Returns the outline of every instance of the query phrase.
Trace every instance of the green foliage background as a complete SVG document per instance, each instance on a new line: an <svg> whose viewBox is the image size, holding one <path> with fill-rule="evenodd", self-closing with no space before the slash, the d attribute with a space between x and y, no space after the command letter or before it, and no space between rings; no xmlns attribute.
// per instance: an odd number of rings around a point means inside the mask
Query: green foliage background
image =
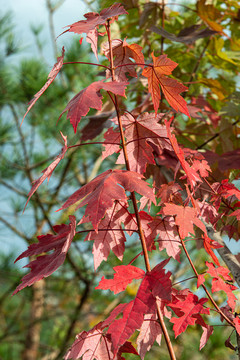
<svg viewBox="0 0 240 360"><path fill-rule="evenodd" d="M14 237L17 244L20 239L27 245L35 241L37 236L48 231L50 226L67 221L67 215L54 212L76 188L86 183L99 172L114 167L114 157L101 163L101 146L95 145L81 148L72 152L55 170L48 186L43 184L28 206L23 216L22 212L30 187L31 179L37 179L40 173L60 151L62 145L59 130L68 136L68 144L75 144L88 120L84 119L75 136L64 116L56 126L59 115L74 94L100 78L99 69L85 65L64 66L62 73L29 113L21 129L19 125L27 104L46 81L50 69L42 59L24 58L15 66L9 65L9 59L20 51L11 27L9 13L0 18L0 39L3 50L0 57L0 142L1 146L0 181L3 205L0 214L1 229ZM220 23L224 33L212 37L202 38L189 44L174 42L165 38L161 45L161 36L149 30L152 25L162 26L162 3L133 0L123 2L130 16L121 16L113 28L113 37L127 38L128 43L135 42L142 46L145 59L149 59L153 50L156 57L161 54L161 46L168 57L179 64L173 77L190 87L185 98L189 104L192 97L203 96L221 118L216 127L212 122L210 113L206 113L201 121L197 118L188 119L178 114L178 141L191 149L201 148L206 139L216 136L203 148L220 154L239 149L239 133L240 97L238 74L240 65L240 25L239 5L237 1L213 1L207 15L202 14L194 1L164 7L164 29L175 36L184 29L197 24L203 27ZM108 263L103 263L96 274L93 270L92 244L84 241L84 236L79 235L72 246L69 258L55 274L44 281L44 303L42 316L36 320L40 325L40 336L37 359L60 359L79 331L88 329L107 316L116 304L131 298L137 292L134 285L129 286L127 293L116 298L112 294L93 290L103 272L112 275L112 267L120 263L111 253ZM31 311L34 288L27 288L14 297L9 296L26 272L12 264L17 255L12 248L12 254L1 254L0 278L0 360L25 359L24 351L28 345L28 331L32 321ZM231 331L218 323L210 340L205 348L199 353L199 341L202 331L197 327L191 327L181 336L175 340L174 345L178 359L231 359L236 355L223 344ZM88 45L79 45L79 39L75 37L66 53L64 61L95 61ZM127 100L130 110L142 101L147 92L143 83L134 83L135 91L130 93ZM169 359L164 342L161 347L154 346L151 353L147 354L146 359ZM213 175L219 182L228 175L233 181L239 174L239 168L222 174L213 163ZM89 3L96 12L111 5L113 1L102 1ZM184 258L178 268L173 269L176 276L182 273L187 278L186 264ZM125 262L135 256L138 245L133 239L133 247L129 247ZM113 110L104 99L106 110ZM195 282L190 280L188 286L194 288ZM162 109L167 110L167 103L162 102ZM192 254L199 254L192 245ZM170 336L174 337L169 324ZM101 134L95 141L103 139ZM202 251L201 256L208 257Z"/></svg>

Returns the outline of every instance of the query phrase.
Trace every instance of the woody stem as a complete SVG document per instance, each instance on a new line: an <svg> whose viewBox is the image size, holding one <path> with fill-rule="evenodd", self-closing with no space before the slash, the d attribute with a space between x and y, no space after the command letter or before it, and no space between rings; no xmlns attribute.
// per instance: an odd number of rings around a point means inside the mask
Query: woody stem
<svg viewBox="0 0 240 360"><path fill-rule="evenodd" d="M204 284L200 285L202 286L205 292L212 303L213 305L221 316L232 326L235 327L231 320L223 313L209 292ZM186 255L193 270L197 278L199 277L199 275L191 259L184 242L180 235L179 231L178 230L179 237L181 241L182 246Z"/></svg>
<svg viewBox="0 0 240 360"><path fill-rule="evenodd" d="M147 272L150 272L151 270L149 258L147 248L145 237L142 227L137 205L136 197L134 192L131 192L131 197L138 227L140 240L141 242ZM114 103L117 115L118 123L119 126L122 145L124 156L126 168L130 172L130 165L127 152L126 145L122 123L120 115L119 108L118 99L116 95L114 97L115 100ZM168 349L171 360L176 360L175 354L172 345L165 323L164 323L160 308L156 302L157 307L157 311L158 319L160 323ZM111 21L107 20L106 28L108 36L111 69L112 81L116 81L113 60L113 53L111 39L110 26L110 22Z"/></svg>

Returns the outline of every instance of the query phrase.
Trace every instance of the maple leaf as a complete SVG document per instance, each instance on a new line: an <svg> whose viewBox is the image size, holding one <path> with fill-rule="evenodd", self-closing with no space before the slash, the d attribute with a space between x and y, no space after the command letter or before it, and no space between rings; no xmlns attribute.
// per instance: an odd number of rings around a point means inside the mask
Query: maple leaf
<svg viewBox="0 0 240 360"><path fill-rule="evenodd" d="M32 244L15 260L15 262L25 257L36 255L50 251L54 249L54 252L50 254L37 257L37 259L32 261L24 267L31 268L31 272L24 276L20 285L16 289L13 293L13 295L27 286L30 286L37 281L41 280L41 279L50 275L55 271L62 265L75 234L76 222L75 216L69 216L70 221L70 225L63 224L59 225L55 225L53 228L57 234L55 235L50 234L38 236L38 243Z"/></svg>
<svg viewBox="0 0 240 360"><path fill-rule="evenodd" d="M149 236L150 238L154 239L158 237L156 241L158 242L160 251L166 249L168 255L172 257L176 260L180 262L180 256L181 248L180 250L181 242L177 232L177 228L173 217L167 217L163 219L161 218L155 218L150 222L149 223L149 227L151 228L151 232ZM149 239L145 240L149 241Z"/></svg>
<svg viewBox="0 0 240 360"><path fill-rule="evenodd" d="M110 338L103 333L101 324L102 323L98 324L92 329L87 332L83 331L76 336L76 340L66 354L64 358L66 360L73 359L92 360L90 359L103 360L108 360L113 359L113 354L111 348L111 343Z"/></svg>
<svg viewBox="0 0 240 360"><path fill-rule="evenodd" d="M130 265L122 265L118 266L112 268L115 272L114 277L113 279L105 279L103 276L99 284L95 289L110 290L114 292L114 294L116 294L120 292L125 290L128 284L130 284L133 280L142 279L145 274L145 271L134 266Z"/></svg>
<svg viewBox="0 0 240 360"><path fill-rule="evenodd" d="M144 57L142 53L142 47L137 44L133 44L129 45L125 40L123 41L119 39L115 39L112 43L112 47L114 60L113 63L114 68L116 68L114 72L116 81L127 81L126 73L133 77L137 77L137 74L135 70L136 65L132 62L131 58L135 60L135 62L141 64L140 67L143 68L144 66ZM106 57L110 60L109 43L105 42L102 49ZM107 78L111 77L111 72L107 69L106 74ZM120 64L121 66L117 68Z"/></svg>
<svg viewBox="0 0 240 360"><path fill-rule="evenodd" d="M230 214L228 215L231 216L236 216L237 219L240 220L240 209L238 209L236 210ZM239 207L240 203L238 203L238 207Z"/></svg>
<svg viewBox="0 0 240 360"><path fill-rule="evenodd" d="M208 268L207 272L214 278L219 278L219 276L222 276L224 280L229 281L233 280L232 279L229 274L230 270L222 266L217 267L213 266L215 265L206 261L206 264Z"/></svg>
<svg viewBox="0 0 240 360"><path fill-rule="evenodd" d="M103 144L103 147L105 147L105 149L102 153L102 159L104 159L109 156L115 153L119 152L120 147L121 137L120 132L116 131L111 127L105 132L104 136L106 144Z"/></svg>
<svg viewBox="0 0 240 360"><path fill-rule="evenodd" d="M139 355L135 348L133 346L129 341L126 341L119 349L117 356L117 360L124 360L126 359L121 356L122 353L129 353L137 355Z"/></svg>
<svg viewBox="0 0 240 360"><path fill-rule="evenodd" d="M126 214L125 215L122 219L122 221L124 225L126 230L130 237L133 233L133 231L137 231L138 233L138 224L137 222L135 213L130 213ZM141 225L146 237L148 236L151 231L151 230L148 224L152 219L151 215L143 211L139 211L139 216L141 221Z"/></svg>
<svg viewBox="0 0 240 360"><path fill-rule="evenodd" d="M87 35L86 39L91 45L91 47L97 59L98 59L97 50L97 45L98 37L99 33L96 28L100 25L104 25L108 19L112 18L111 23L120 15L124 14L128 14L124 8L121 4L115 4L110 7L102 10L99 14L95 12L86 13L84 16L87 20L82 20L67 26L69 26L69 29L65 30L61 35L67 32L73 32L79 34L86 33Z"/></svg>
<svg viewBox="0 0 240 360"><path fill-rule="evenodd" d="M74 96L70 101L59 117L58 121L64 113L67 112L67 119L70 119L70 123L72 124L74 131L76 134L78 124L80 121L82 116L86 116L90 109L91 108L95 108L93 109L101 110L102 106L102 96L100 93L100 89L104 89L104 90L113 92L116 95L125 96L125 87L129 84L126 82L104 82L104 80L99 80L101 81L94 82Z"/></svg>
<svg viewBox="0 0 240 360"><path fill-rule="evenodd" d="M115 203L112 208L107 210L104 218L100 222L98 228L98 233L94 232L90 232L85 239L85 241L89 241L94 240L93 251L94 261L94 265L95 271L104 259L105 262L108 257L111 249L118 258L118 259L122 261L125 248L124 244L126 240L124 232L121 228L121 222L118 218L119 216L118 212L120 211L120 214L122 214L122 205L118 203Z"/></svg>
<svg viewBox="0 0 240 360"><path fill-rule="evenodd" d="M200 340L200 345L199 350L203 350L202 349L206 344L209 338L212 334L214 329L213 326L211 326L207 325L207 327L203 327L203 333Z"/></svg>
<svg viewBox="0 0 240 360"><path fill-rule="evenodd" d="M181 194L178 192L182 191L182 189L179 184L172 182L167 183L169 184L162 184L157 194L157 197L161 199L161 205L162 203L173 202L182 202Z"/></svg>
<svg viewBox="0 0 240 360"><path fill-rule="evenodd" d="M85 141L94 139L97 136L102 133L103 129L109 126L108 123L109 123L108 118L112 115L112 111L105 111L107 112L102 112L95 114L97 115L88 116L88 122L81 130L81 135L80 140L84 142Z"/></svg>
<svg viewBox="0 0 240 360"><path fill-rule="evenodd" d="M189 325L194 325L198 318L198 315L203 314L209 314L210 312L208 308L203 308L203 304L209 300L207 298L203 298L199 300L197 296L191 293L189 293L187 297L183 301L179 300L177 302L166 304L170 307L177 313L178 318L172 317L170 321L174 324L173 329L175 333L175 337L179 336L183 332L184 332Z"/></svg>
<svg viewBox="0 0 240 360"><path fill-rule="evenodd" d="M155 164L154 156L153 154L157 147L160 151L164 148L171 150L171 146L167 140L167 132L165 126L158 124L158 121L162 118L163 114L158 114L155 116L146 112L136 118L129 113L120 117L124 128L124 135L127 141L126 145L130 166L130 170L143 174L146 170L147 164ZM115 142L116 144L108 144L104 145L106 149L103 154L104 158L118 151L120 139L120 133L109 129L104 136L107 142ZM121 164L125 163L123 151L121 151L116 163ZM111 121L117 123L116 117Z"/></svg>
<svg viewBox="0 0 240 360"><path fill-rule="evenodd" d="M217 221L219 214L215 207L211 204L210 204L205 201L199 202L201 201L197 201L197 207L199 207L201 216L201 219L205 221L206 223L210 223L215 224Z"/></svg>
<svg viewBox="0 0 240 360"><path fill-rule="evenodd" d="M133 300L124 307L122 318L114 321L109 327L107 333L111 335L114 354L118 351L119 347L133 334L136 329L140 328L144 320L144 314L149 313L155 304L155 297L157 296L162 299L169 301L171 297L171 282L169 278L171 274L169 271L166 275L163 268L169 260L168 258L156 266L152 271L145 274L134 300Z"/></svg>
<svg viewBox="0 0 240 360"><path fill-rule="evenodd" d="M193 169L197 171L199 171L200 175L203 177L207 177L211 171L211 169L208 164L207 161L203 160L202 161L198 160L193 159L195 160L193 160L193 164L191 168L192 169Z"/></svg>
<svg viewBox="0 0 240 360"><path fill-rule="evenodd" d="M240 335L240 319L238 316L234 318L233 321L234 323L238 334Z"/></svg>
<svg viewBox="0 0 240 360"><path fill-rule="evenodd" d="M80 204L77 206L76 210L81 207L87 204L85 212L85 216L88 216L96 232L97 231L99 222L104 216L107 209L112 207L115 200L119 200L128 201L124 189L131 192L135 191L150 198L155 203L154 193L147 183L142 180L143 176L135 172L124 170L107 170L75 192L70 197L58 211L66 208L81 200Z"/></svg>
<svg viewBox="0 0 240 360"><path fill-rule="evenodd" d="M221 118L218 114L206 100L202 95L201 95L196 98L194 96L192 99L192 104L197 106L201 108L197 110L200 111L201 111L203 115L207 116L211 121L213 125L215 128L217 127L219 122L221 119Z"/></svg>
<svg viewBox="0 0 240 360"><path fill-rule="evenodd" d="M212 282L212 292L223 291L225 292L228 297L228 301L227 301L230 307L231 307L233 311L235 307L235 302L236 298L233 292L233 290L237 289L238 288L233 285L225 282L226 281L232 281L232 278L228 275L230 271L227 268L220 266L216 268L212 263L206 262L206 264L208 268L207 273L211 275L213 277Z"/></svg>
<svg viewBox="0 0 240 360"><path fill-rule="evenodd" d="M237 200L240 200L240 190L236 188L236 186L228 181L228 179L225 179L220 182L222 183L215 183L214 182L213 187L215 191L211 198L216 209L218 210L221 204L222 198L224 198L228 199L229 202L233 202ZM231 197L230 198L230 199L227 198Z"/></svg>
<svg viewBox="0 0 240 360"><path fill-rule="evenodd" d="M193 224L194 224L198 227L205 233L206 233L205 225L197 218L197 210L194 208L186 206L186 207L169 203L168 203L163 207L162 212L164 215L175 215L175 224L180 227L179 228L179 233L181 238L183 239L188 236L189 233L193 234L194 233Z"/></svg>
<svg viewBox="0 0 240 360"><path fill-rule="evenodd" d="M140 328L143 322L144 318L144 314L148 311L149 307L154 305L155 300L151 293L144 291L142 283L138 291L136 298L130 302L124 310L122 318L114 321L109 327L107 333L111 335L112 342L114 354L116 354L120 346L133 334L136 329Z"/></svg>
<svg viewBox="0 0 240 360"><path fill-rule="evenodd" d="M229 183L228 179L223 179L221 183L221 189L220 187L221 196L223 196L225 198L230 198L228 197L233 196L235 201L235 199L236 199L240 200L240 191L234 184L230 183Z"/></svg>
<svg viewBox="0 0 240 360"><path fill-rule="evenodd" d="M238 148L238 149L224 153L220 156L218 164L219 164L219 168L222 172L223 171L230 169L240 169L240 148Z"/></svg>
<svg viewBox="0 0 240 360"><path fill-rule="evenodd" d="M51 71L48 76L48 80L47 81L41 89L35 94L33 99L28 103L29 105L26 112L23 117L21 125L23 122L23 121L27 114L37 101L40 97L46 90L54 80L61 69L63 65L63 61L65 50L63 46L62 48L62 54L61 56L57 58L57 63L55 63Z"/></svg>
<svg viewBox="0 0 240 360"><path fill-rule="evenodd" d="M67 136L65 136L60 132L62 137L64 141L64 147L63 147L61 152L55 159L47 168L42 171L43 175L37 180L36 179L33 183L33 185L29 193L28 194L28 198L23 211L24 212L29 201L32 196L36 191L41 184L43 183L46 178L48 178L48 183L54 170L61 160L63 159L68 148L67 145Z"/></svg>
<svg viewBox="0 0 240 360"><path fill-rule="evenodd" d="M169 121L165 120L165 122L168 134L168 138L169 138L174 151L176 155L179 160L182 167L185 172L192 189L193 189L197 181L202 183L202 181L197 173L195 169L191 168L187 162L185 161L184 154L183 150L178 146L177 140L174 134L171 134L170 125L173 119L172 117Z"/></svg>
<svg viewBox="0 0 240 360"><path fill-rule="evenodd" d="M127 144L126 146L128 154L130 165L130 170L138 172L142 174L146 171L147 164L155 164L153 153L155 149L152 144L161 149L165 148L170 149L169 143L167 141L167 134L166 127L157 123L162 118L162 114L158 114L155 118L153 114L146 113L142 113L138 118L136 118L129 114L127 114L121 117L123 125L125 129L124 134L127 140ZM123 155L122 151L116 163L118 164L124 162Z"/></svg>
<svg viewBox="0 0 240 360"><path fill-rule="evenodd" d="M144 315L144 320L140 329L140 332L137 339L137 346L139 354L142 360L143 359L144 359L146 352L150 350L155 340L156 340L159 345L161 344L162 330L158 320L156 314L148 314Z"/></svg>
<svg viewBox="0 0 240 360"><path fill-rule="evenodd" d="M153 65L150 66L144 69L142 75L148 78L148 89L152 96L155 113L157 114L161 97L160 90L160 85L166 99L171 106L178 112L179 111L185 114L190 117L186 102L179 94L183 91L186 91L188 88L183 85L176 80L171 78L168 78L164 75L170 75L175 68L178 64L171 60L167 58L167 55L160 55L159 57L155 57L153 52L151 55L153 59Z"/></svg>
<svg viewBox="0 0 240 360"><path fill-rule="evenodd" d="M203 242L206 252L210 255L217 266L220 266L218 259L214 253L212 249L216 249L217 248L222 247L222 246L218 244L214 244L214 241L211 239L205 234L204 235Z"/></svg>

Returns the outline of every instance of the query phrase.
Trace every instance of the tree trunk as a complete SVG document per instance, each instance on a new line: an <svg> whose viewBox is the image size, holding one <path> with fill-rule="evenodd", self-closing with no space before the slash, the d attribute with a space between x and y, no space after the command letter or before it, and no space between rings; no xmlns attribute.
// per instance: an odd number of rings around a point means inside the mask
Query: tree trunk
<svg viewBox="0 0 240 360"><path fill-rule="evenodd" d="M37 358L40 340L41 323L40 319L41 319L43 313L44 303L44 295L45 281L41 280L33 284L32 287L33 295L31 304L30 317L29 326L25 342L25 348L22 353L22 360L36 360Z"/></svg>

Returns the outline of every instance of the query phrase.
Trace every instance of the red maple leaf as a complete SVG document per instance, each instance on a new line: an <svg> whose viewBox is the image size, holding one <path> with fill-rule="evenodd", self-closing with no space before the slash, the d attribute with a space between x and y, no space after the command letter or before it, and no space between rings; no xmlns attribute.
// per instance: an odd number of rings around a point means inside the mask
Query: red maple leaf
<svg viewBox="0 0 240 360"><path fill-rule="evenodd" d="M112 207L115 200L120 200L127 201L127 197L124 190L132 192L135 191L150 198L155 204L155 198L152 190L145 181L142 180L143 176L135 172L124 170L107 170L75 192L70 197L58 211L66 208L81 200L80 204L77 206L76 210L81 207L87 204L85 212L85 216L88 216L95 230L97 231L99 222L104 216L107 209Z"/></svg>
<svg viewBox="0 0 240 360"><path fill-rule="evenodd" d="M225 281L232 281L232 279L230 275L229 274L230 270L222 266L215 267L214 264L210 263L206 261L206 264L208 268L207 273L211 275L214 278L219 278L220 275Z"/></svg>
<svg viewBox="0 0 240 360"><path fill-rule="evenodd" d="M108 360L113 359L112 347L111 344L110 337L105 335L103 332L101 322L92 329L87 332L83 331L76 336L76 340L66 354L64 358L65 360L74 359L91 360L89 359L104 360Z"/></svg>
<svg viewBox="0 0 240 360"><path fill-rule="evenodd" d="M113 354L111 340L109 335L103 332L104 327L104 323L100 322L93 328L87 332L83 331L76 336L76 340L68 351L65 355L64 359L67 360L72 359L76 360L81 358L83 360L124 360L121 353L129 353L139 355L135 349L129 341L126 341L119 349L115 357Z"/></svg>
<svg viewBox="0 0 240 360"><path fill-rule="evenodd" d="M47 82L44 85L34 96L34 97L29 103L29 105L26 112L23 117L22 121L22 123L27 114L34 105L36 102L40 97L46 90L54 80L61 69L63 64L63 61L65 50L63 46L62 50L62 54L61 56L57 58L57 63L55 63L50 73L49 73Z"/></svg>
<svg viewBox="0 0 240 360"><path fill-rule="evenodd" d="M201 313L202 314L209 314L210 312L208 308L204 308L203 305L209 299L203 298L199 300L197 296L191 293L189 293L187 297L183 301L179 300L174 303L167 304L167 306L171 307L174 311L177 314L178 318L172 317L170 321L174 324L173 329L175 333L175 337L179 336L183 332L184 332L189 325L194 325Z"/></svg>
<svg viewBox="0 0 240 360"><path fill-rule="evenodd" d="M185 207L169 203L168 203L163 207L162 212L164 215L175 215L175 224L180 227L179 228L179 233L182 239L183 239L188 236L189 233L194 234L194 230L193 225L194 224L198 227L205 233L206 233L205 225L197 218L197 210L194 208L187 206Z"/></svg>
<svg viewBox="0 0 240 360"><path fill-rule="evenodd" d="M215 193L211 196L211 200L212 200L215 207L218 210L221 204L222 198L228 199L228 203L229 201L231 203L237 201L235 200L240 200L240 191L233 183L229 183L229 179L225 179L220 182L222 183L214 183L213 186Z"/></svg>
<svg viewBox="0 0 240 360"><path fill-rule="evenodd" d="M193 169L200 172L201 177L207 177L211 171L211 169L208 164L206 160L202 160L202 161L194 159L193 161L193 165L192 165L191 169Z"/></svg>
<svg viewBox="0 0 240 360"><path fill-rule="evenodd" d="M135 348L133 346L129 341L126 341L119 349L117 356L117 360L127 360L121 356L123 352L124 353L129 353L137 355L139 355Z"/></svg>
<svg viewBox="0 0 240 360"><path fill-rule="evenodd" d="M102 96L100 93L100 89L104 89L104 90L112 92L116 95L125 96L125 89L128 84L127 82L104 82L104 80L99 80L101 81L94 82L74 96L70 101L59 117L59 120L63 114L67 111L67 119L70 119L70 123L72 124L74 131L76 134L78 124L80 121L82 116L86 116L89 111L91 107L98 110L102 110Z"/></svg>
<svg viewBox="0 0 240 360"><path fill-rule="evenodd" d="M213 326L206 325L208 326L204 327L203 326L203 331L200 341L200 345L199 350L203 350L202 349L206 344L209 338L212 334L214 329Z"/></svg>
<svg viewBox="0 0 240 360"><path fill-rule="evenodd" d="M194 168L190 167L190 166L185 159L183 150L178 146L177 140L174 134L171 133L170 126L173 119L172 117L169 121L165 120L165 122L168 134L168 138L169 138L174 151L176 155L179 160L182 167L185 172L192 189L193 189L197 181L198 182L202 182L201 178L199 176Z"/></svg>
<svg viewBox="0 0 240 360"><path fill-rule="evenodd" d="M108 332L111 336L114 354L118 351L119 347L133 334L136 329L140 328L144 320L144 315L151 312L156 300L155 299L156 296L169 302L171 295L171 282L169 278L171 274L169 271L166 275L163 268L169 260L169 258L159 264L150 272L146 273L139 288L136 296L124 309L122 318L114 321L109 327Z"/></svg>
<svg viewBox="0 0 240 360"><path fill-rule="evenodd" d="M147 164L155 164L154 156L153 154L157 147L159 152L164 148L171 150L172 148L167 139L167 134L166 127L157 122L162 118L162 114L157 114L156 118L153 114L145 113L136 118L129 113L120 117L124 128L124 134L127 140L126 145L130 166L130 170L138 172L142 174L146 171ZM104 158L119 151L120 133L115 131L111 127L104 136L106 140L109 144L104 145L106 149L103 154ZM121 164L125 163L123 151L121 151L116 163ZM111 120L117 124L117 119L115 118Z"/></svg>
<svg viewBox="0 0 240 360"><path fill-rule="evenodd" d="M61 35L67 32L73 32L79 34L86 33L87 35L86 39L91 45L91 47L97 59L98 59L97 52L97 48L98 34L103 35L98 32L96 28L100 25L104 25L108 19L112 18L111 23L120 15L124 14L128 14L124 8L121 4L115 4L110 7L102 10L99 14L95 12L86 13L84 16L87 20L82 20L67 26L69 26L69 29L65 30Z"/></svg>
<svg viewBox="0 0 240 360"><path fill-rule="evenodd" d="M212 292L223 291L225 292L228 297L228 304L234 311L235 307L235 302L236 298L233 292L233 290L237 289L237 287L231 284L225 282L228 281L232 281L232 278L228 275L230 271L227 268L220 266L216 268L212 263L205 262L208 267L207 273L209 274L213 277L212 282Z"/></svg>
<svg viewBox="0 0 240 360"><path fill-rule="evenodd" d="M120 132L116 131L111 127L105 132L104 136L106 144L104 144L102 145L106 148L105 149L102 153L102 159L104 159L109 156L115 153L118 153L120 149L120 147L121 137Z"/></svg>
<svg viewBox="0 0 240 360"><path fill-rule="evenodd" d="M174 202L182 203L182 198L180 192L182 189L179 184L172 182L167 183L169 184L162 184L157 194L157 198L158 198L162 199L160 203Z"/></svg>
<svg viewBox="0 0 240 360"><path fill-rule="evenodd" d="M192 99L192 104L202 108L197 110L200 111L204 114L202 115L208 116L212 123L215 128L217 127L219 122L222 119L220 118L222 117L218 116L218 112L215 111L202 95L201 95L196 98L194 96ZM202 109L204 110L201 110Z"/></svg>
<svg viewBox="0 0 240 360"><path fill-rule="evenodd" d="M212 249L216 249L223 246L215 242L206 235L208 234L204 234L203 240L203 244L206 251L212 258L214 262L217 266L220 266L219 260L218 259L214 253Z"/></svg>
<svg viewBox="0 0 240 360"><path fill-rule="evenodd" d="M137 222L135 213L130 213L126 214L125 215L122 219L123 224L124 224L126 230L130 237L132 235L134 231L137 231L138 233L138 224ZM150 215L144 211L139 211L139 216L141 221L141 225L145 235L147 237L151 231L151 230L149 226L149 222L153 220L152 219L151 215Z"/></svg>
<svg viewBox="0 0 240 360"><path fill-rule="evenodd" d="M94 289L110 290L114 292L114 294L116 294L120 292L125 290L128 284L130 284L133 280L142 279L145 274L145 271L134 266L130 265L122 265L112 268L115 272L114 277L113 279L105 279L103 276L98 286Z"/></svg>
<svg viewBox="0 0 240 360"><path fill-rule="evenodd" d="M137 346L139 354L142 360L143 359L144 359L146 352L150 350L155 340L159 345L161 344L162 330L159 322L155 313L151 313L153 314L148 314L144 315L144 320L140 329L140 332L137 339Z"/></svg>
<svg viewBox="0 0 240 360"><path fill-rule="evenodd" d="M240 335L240 319L238 316L234 318L233 321L235 325L238 335Z"/></svg>
<svg viewBox="0 0 240 360"><path fill-rule="evenodd" d="M164 148L171 149L171 147L167 141L167 134L166 127L157 123L162 118L162 114L158 114L155 118L154 114L144 113L137 118L136 118L129 114L127 114L121 117L123 125L125 129L124 134L127 140L127 144L126 146L128 154L130 166L130 170L138 172L142 174L146 171L147 164L155 164L154 156L153 153L156 147L161 150ZM121 152L119 157L116 163L119 164L125 163L124 162L123 152Z"/></svg>
<svg viewBox="0 0 240 360"><path fill-rule="evenodd" d="M36 191L41 184L43 183L46 178L48 178L48 183L54 170L61 160L63 159L68 148L67 145L67 136L65 136L60 132L65 144L64 145L61 152L55 159L47 168L42 171L43 175L37 180L36 179L33 183L33 185L29 193L28 194L28 198L23 211L24 212L27 205L29 201L32 196Z"/></svg>
<svg viewBox="0 0 240 360"><path fill-rule="evenodd" d="M154 240L157 236L157 238L156 242L158 242L160 252L161 251L165 249L166 249L168 255L180 262L180 254L181 250L180 248L181 244L180 239L178 235L177 228L173 217L168 217L164 218L154 218L150 223L149 221L149 226L151 229L151 234L148 236ZM146 240L149 242L149 239Z"/></svg>
<svg viewBox="0 0 240 360"><path fill-rule="evenodd" d="M104 259L105 262L108 257L111 249L118 258L118 259L122 261L125 248L124 244L126 240L124 232L121 228L121 217L119 220L119 216L118 212L122 213L123 208L121 204L115 203L112 208L107 210L104 218L100 222L98 228L98 233L91 231L84 240L89 241L94 240L93 251L94 261L94 265L95 271Z"/></svg>
<svg viewBox="0 0 240 360"><path fill-rule="evenodd" d="M231 216L236 216L237 219L240 220L240 209L238 209L236 210L230 214L228 215ZM238 208L240 205L240 203L238 203Z"/></svg>
<svg viewBox="0 0 240 360"><path fill-rule="evenodd" d="M25 267L31 268L31 272L24 276L20 285L16 289L13 294L13 295L27 286L30 286L37 281L41 280L42 278L51 275L55 271L62 265L75 234L76 222L75 216L69 216L70 221L70 225L63 224L54 226L53 229L58 234L54 235L50 234L38 236L38 243L32 244L15 260L15 262L25 257L36 255L50 251L54 249L54 252L48 255L44 255L37 257L37 259L32 261L27 265Z"/></svg>
<svg viewBox="0 0 240 360"><path fill-rule="evenodd" d="M190 117L186 102L179 94L183 91L186 91L188 88L183 85L176 80L171 78L168 78L164 75L170 75L175 68L178 64L171 60L167 58L165 54L155 58L154 53L152 53L153 65L148 67L144 69L142 75L148 78L148 89L152 96L154 107L155 113L157 113L161 96L160 91L160 85L167 101L175 110L183 113Z"/></svg>
<svg viewBox="0 0 240 360"><path fill-rule="evenodd" d="M135 60L136 63L142 64L141 67L144 68L144 57L142 53L142 47L137 44L133 44L129 45L125 40L123 41L119 39L112 40L112 47L114 60L113 63L114 68L116 68L114 72L116 81L127 81L126 73L133 77L137 77L137 74L135 70L136 65L132 62L131 58ZM110 60L109 42L105 42L102 49L106 57ZM108 69L106 73L107 78L111 77L111 73ZM121 66L118 69L117 66Z"/></svg>
<svg viewBox="0 0 240 360"><path fill-rule="evenodd" d="M240 148L238 148L238 149L221 154L221 155L219 158L218 165L219 163L219 168L222 172L223 171L230 169L240 169Z"/></svg>
<svg viewBox="0 0 240 360"><path fill-rule="evenodd" d="M215 224L217 222L219 214L215 207L211 204L207 203L205 200L201 202L196 200L197 206L200 210L201 218L202 219L207 223Z"/></svg>

